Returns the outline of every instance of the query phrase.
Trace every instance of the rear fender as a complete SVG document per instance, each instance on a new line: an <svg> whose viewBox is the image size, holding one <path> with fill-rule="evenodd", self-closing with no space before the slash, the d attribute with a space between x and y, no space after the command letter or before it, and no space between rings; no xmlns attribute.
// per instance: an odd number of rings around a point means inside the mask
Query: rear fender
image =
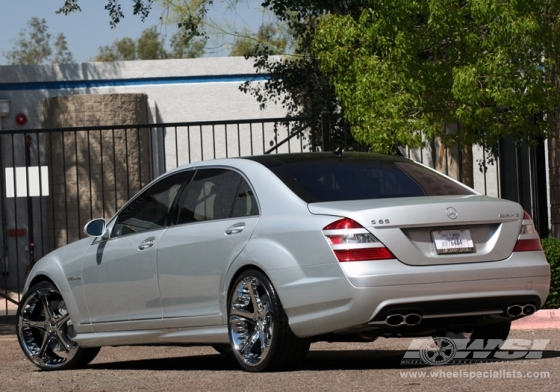
<svg viewBox="0 0 560 392"><path fill-rule="evenodd" d="M316 250L317 253L325 252L324 258L325 262L312 265L302 265L297 256L280 243L268 238L258 238L252 240L234 261L226 274L222 295L222 307L225 323L227 323L227 305L229 292L236 276L242 270L249 268L257 268L263 271L269 278L277 293L288 316L292 313L292 309L298 308L302 306L313 307L320 303L334 301L348 297L346 292L350 285L346 277L328 247L324 246ZM333 288L333 292L325 294L326 285Z"/></svg>

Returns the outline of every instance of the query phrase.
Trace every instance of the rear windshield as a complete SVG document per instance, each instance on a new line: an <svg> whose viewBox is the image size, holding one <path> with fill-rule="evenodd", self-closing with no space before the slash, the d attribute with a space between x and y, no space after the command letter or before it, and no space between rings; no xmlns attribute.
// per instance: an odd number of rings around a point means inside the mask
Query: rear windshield
<svg viewBox="0 0 560 392"><path fill-rule="evenodd" d="M295 193L307 203L333 201L423 196L454 195L469 195L475 193L471 190L454 182L446 177L413 162L402 158L368 153L345 153L341 159L330 154L315 153L311 154L293 154L248 158L259 162L267 167Z"/></svg>

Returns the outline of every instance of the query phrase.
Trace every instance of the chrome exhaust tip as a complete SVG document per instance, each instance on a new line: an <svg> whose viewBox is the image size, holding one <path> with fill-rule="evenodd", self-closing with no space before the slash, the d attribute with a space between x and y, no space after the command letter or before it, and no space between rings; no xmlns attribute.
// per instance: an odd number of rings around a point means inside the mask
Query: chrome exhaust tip
<svg viewBox="0 0 560 392"><path fill-rule="evenodd" d="M536 308L534 305L530 304L524 306L523 311L524 315L528 316L533 314L536 312Z"/></svg>
<svg viewBox="0 0 560 392"><path fill-rule="evenodd" d="M516 317L522 314L523 310L523 308L519 305L513 305L509 307L508 307L506 311L506 312L509 316Z"/></svg>
<svg viewBox="0 0 560 392"><path fill-rule="evenodd" d="M387 316L386 320L386 324L387 324L391 326L398 326L402 325L404 321L404 317L402 315L398 314L395 314Z"/></svg>
<svg viewBox="0 0 560 392"><path fill-rule="evenodd" d="M407 315L406 315L404 320L406 324L406 325L411 326L418 325L422 320L422 316L418 314L412 313Z"/></svg>
<svg viewBox="0 0 560 392"><path fill-rule="evenodd" d="M386 320L386 324L395 327L402 326L400 325L413 326L418 325L422 320L422 316L418 314L414 313L404 315L398 314L394 314L387 316Z"/></svg>
<svg viewBox="0 0 560 392"><path fill-rule="evenodd" d="M536 308L534 305L530 304L525 304L527 305L513 305L507 308L506 311L507 314L512 317L526 316L530 316L536 312Z"/></svg>

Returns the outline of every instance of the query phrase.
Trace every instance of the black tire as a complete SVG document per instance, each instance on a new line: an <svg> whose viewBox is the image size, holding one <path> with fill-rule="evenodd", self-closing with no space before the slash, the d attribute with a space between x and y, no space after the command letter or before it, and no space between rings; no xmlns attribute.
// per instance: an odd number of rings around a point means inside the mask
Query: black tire
<svg viewBox="0 0 560 392"><path fill-rule="evenodd" d="M80 348L74 339L75 335L74 327L63 298L57 287L48 281L44 281L31 287L23 297L17 311L17 320L16 331L19 343L26 357L34 364L43 370L62 370L79 368L85 366L93 360L101 348Z"/></svg>
<svg viewBox="0 0 560 392"><path fill-rule="evenodd" d="M246 270L236 279L231 287L228 298L228 329L233 355L245 370L255 372L290 370L299 365L309 350L310 342L305 339L297 338L289 327L288 320L278 296L268 277L259 270Z"/></svg>

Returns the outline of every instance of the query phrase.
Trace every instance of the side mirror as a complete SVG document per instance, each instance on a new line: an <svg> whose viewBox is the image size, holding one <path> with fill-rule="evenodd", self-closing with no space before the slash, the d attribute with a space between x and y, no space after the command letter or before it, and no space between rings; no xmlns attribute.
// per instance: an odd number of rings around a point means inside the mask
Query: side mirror
<svg viewBox="0 0 560 392"><path fill-rule="evenodd" d="M98 218L100 219L95 219L90 221L85 225L83 231L85 235L91 236L98 237L103 235L105 231L106 226L106 223L104 219Z"/></svg>

